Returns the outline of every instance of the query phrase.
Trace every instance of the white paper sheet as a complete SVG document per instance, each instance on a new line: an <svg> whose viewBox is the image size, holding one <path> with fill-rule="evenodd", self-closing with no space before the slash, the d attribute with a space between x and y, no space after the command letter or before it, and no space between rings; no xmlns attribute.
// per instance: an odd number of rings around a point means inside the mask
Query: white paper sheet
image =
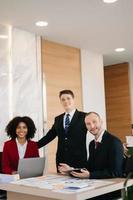
<svg viewBox="0 0 133 200"><path fill-rule="evenodd" d="M9 183L13 181L19 180L19 174L12 175L6 174L0 174L0 183Z"/></svg>

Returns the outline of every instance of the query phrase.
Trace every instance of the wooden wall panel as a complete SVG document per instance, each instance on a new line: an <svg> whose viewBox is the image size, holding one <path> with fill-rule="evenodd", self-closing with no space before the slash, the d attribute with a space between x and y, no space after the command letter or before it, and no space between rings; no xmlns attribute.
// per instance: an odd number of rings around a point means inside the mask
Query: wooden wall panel
<svg viewBox="0 0 133 200"><path fill-rule="evenodd" d="M76 48L71 47L56 43L44 40L42 40L42 58L43 70L45 77L46 81L47 105L47 124L49 128L51 127L54 121L53 121L55 117L56 116L64 111L61 106L60 104L58 94L59 96L59 91L65 89L72 89L75 94L75 98L76 104L78 109L82 109L82 100L81 83L80 62L80 50ZM49 171L51 172L55 171L55 157L57 142L57 140L55 140L48 144L48 161Z"/></svg>
<svg viewBox="0 0 133 200"><path fill-rule="evenodd" d="M121 63L123 64L119 64L105 67L104 73L105 77L105 89L106 105L107 123L107 127L109 131L115 134L123 141L125 141L125 136L131 134L131 115L130 96L129 77L129 68L128 63Z"/></svg>

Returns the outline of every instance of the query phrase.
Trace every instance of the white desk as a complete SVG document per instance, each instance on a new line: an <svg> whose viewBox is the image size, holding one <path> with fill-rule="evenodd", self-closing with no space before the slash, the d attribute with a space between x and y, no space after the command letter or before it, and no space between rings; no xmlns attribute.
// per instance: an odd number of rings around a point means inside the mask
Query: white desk
<svg viewBox="0 0 133 200"><path fill-rule="evenodd" d="M125 180L125 179L116 178L116 179L107 179L104 181L110 181L110 183L106 185L97 187L90 189L87 188L87 187L80 190L76 190L73 192L64 191L62 192L58 190L48 189L44 189L37 187L27 186L10 183L6 184L0 184L0 189L5 190L7 190L8 200L48 200L53 199L72 200L82 200L94 197L111 192L118 190L123 189L123 184ZM133 185L133 179L130 179L128 182L128 186L129 186Z"/></svg>

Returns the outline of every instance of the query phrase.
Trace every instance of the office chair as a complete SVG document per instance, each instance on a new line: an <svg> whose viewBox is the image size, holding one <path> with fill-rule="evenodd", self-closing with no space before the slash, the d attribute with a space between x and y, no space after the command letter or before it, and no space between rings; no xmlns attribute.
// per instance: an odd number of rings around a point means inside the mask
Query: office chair
<svg viewBox="0 0 133 200"><path fill-rule="evenodd" d="M122 199L125 200L133 200L133 186L130 186L128 189L127 184L129 179L132 178L133 178L133 155L132 155L126 159L125 173L127 174L127 177L124 183L124 189L122 193Z"/></svg>
<svg viewBox="0 0 133 200"><path fill-rule="evenodd" d="M7 198L7 192L3 190L0 190L0 200L6 200ZM0 173L2 173L2 152L0 152Z"/></svg>

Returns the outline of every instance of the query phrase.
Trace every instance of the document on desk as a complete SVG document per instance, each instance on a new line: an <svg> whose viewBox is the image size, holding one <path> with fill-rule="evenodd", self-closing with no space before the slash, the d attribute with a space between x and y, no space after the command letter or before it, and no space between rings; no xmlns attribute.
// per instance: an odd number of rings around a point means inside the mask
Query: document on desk
<svg viewBox="0 0 133 200"><path fill-rule="evenodd" d="M19 174L12 175L8 174L0 174L0 183L9 183L13 181L19 180Z"/></svg>
<svg viewBox="0 0 133 200"><path fill-rule="evenodd" d="M69 177L56 175L49 175L45 176L30 178L22 179L20 180L11 182L14 184L21 185L22 185L34 187L44 188L47 189L51 189L55 188L55 186L59 185L59 186L63 185L67 180L68 182Z"/></svg>
<svg viewBox="0 0 133 200"><path fill-rule="evenodd" d="M89 187L90 188L91 186L91 189L95 187L89 184L89 183L84 181L83 179L82 182L69 182L64 184L64 189L74 189L72 190L81 189L87 187Z"/></svg>
<svg viewBox="0 0 133 200"><path fill-rule="evenodd" d="M82 179L65 176L55 175L46 175L48 176L44 176L32 178L23 179L16 181L11 182L14 184L15 184L27 186L34 187L36 187L44 189L48 189L63 193L70 193L74 192L83 191L90 189L95 189L93 188L100 187L106 185L112 184L114 182L110 181L100 180Z"/></svg>
<svg viewBox="0 0 133 200"><path fill-rule="evenodd" d="M65 188L57 189L53 189L54 192L62 193L67 194L77 193L82 192L93 189L100 187L102 187L113 184L113 182L112 181L98 180L83 179L81 180L82 179L76 181L78 181L77 183L73 182L75 183L68 183L68 186L67 184L63 187ZM81 185L80 180L82 183Z"/></svg>

